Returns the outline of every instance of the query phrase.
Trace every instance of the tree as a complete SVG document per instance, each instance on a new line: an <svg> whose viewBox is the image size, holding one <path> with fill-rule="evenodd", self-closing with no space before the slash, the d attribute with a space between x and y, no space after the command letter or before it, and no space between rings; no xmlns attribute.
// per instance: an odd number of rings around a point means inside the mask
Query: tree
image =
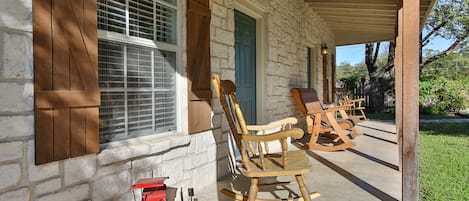
<svg viewBox="0 0 469 201"><path fill-rule="evenodd" d="M442 51L427 52L426 56L420 58L420 71L422 71L425 67L438 60L443 58L452 53L457 52L467 51L469 30L469 0L438 0L430 14L426 22L423 35L421 37L420 46L421 56L423 48L438 36L452 42L449 46ZM370 83L369 94L373 94L370 97L370 110L378 113L384 111L384 94L393 88L393 83L392 74L394 66L395 46L395 42L390 42L388 46L386 62L380 61L379 56L381 42L371 43L366 44L365 57L365 61L370 79Z"/></svg>
<svg viewBox="0 0 469 201"><path fill-rule="evenodd" d="M420 68L421 70L431 63L446 56L451 53L461 51L467 49L469 32L469 0L438 0L427 20L424 29L425 30L421 38L420 48L421 50L430 43L433 38L440 37L452 42L447 48L442 51L429 55L421 59Z"/></svg>

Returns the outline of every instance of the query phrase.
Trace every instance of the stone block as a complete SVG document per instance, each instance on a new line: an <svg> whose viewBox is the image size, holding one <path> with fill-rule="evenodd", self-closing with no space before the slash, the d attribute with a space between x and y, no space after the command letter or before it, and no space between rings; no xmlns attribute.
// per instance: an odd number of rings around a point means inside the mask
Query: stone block
<svg viewBox="0 0 469 201"><path fill-rule="evenodd" d="M161 174L157 174L153 176L168 176L169 178L166 183L167 185L171 185L180 182L184 177L184 160L182 159L174 159L176 160L169 161L165 161L165 162L161 164Z"/></svg>
<svg viewBox="0 0 469 201"><path fill-rule="evenodd" d="M27 151L27 162L29 181L33 182L56 176L58 176L59 172L59 167L58 162L54 162L41 165L37 166L35 164L34 145L34 141L30 140L29 142L28 140Z"/></svg>
<svg viewBox="0 0 469 201"><path fill-rule="evenodd" d="M233 46L234 44L234 33L229 31L224 30L219 28L215 29L215 36L214 40L217 42L228 45Z"/></svg>
<svg viewBox="0 0 469 201"><path fill-rule="evenodd" d="M19 164L7 164L9 165L4 165L0 166L0 191L6 188L11 187L17 185L20 180L22 176L22 172L21 168Z"/></svg>
<svg viewBox="0 0 469 201"><path fill-rule="evenodd" d="M89 184L83 184L81 185L75 186L64 190L54 194L50 194L39 198L37 201L65 201L78 200L82 200L89 199L89 193L90 187L89 189Z"/></svg>
<svg viewBox="0 0 469 201"><path fill-rule="evenodd" d="M14 33L0 32L0 41L3 45L3 50L0 50L0 61L3 61L3 65L0 69L0 78L9 79L33 79L33 40L31 34L18 34Z"/></svg>
<svg viewBox="0 0 469 201"><path fill-rule="evenodd" d="M97 169L96 176L95 174L94 178L97 178L111 174L118 173L116 172L121 172L125 170L130 170L131 166L131 162L124 162L126 163L111 164L113 165L103 166L99 166Z"/></svg>
<svg viewBox="0 0 469 201"><path fill-rule="evenodd" d="M97 163L100 165L105 165L117 162L126 160L132 157L132 153L130 149L124 146L120 146L120 147L111 148L107 148L101 151L97 156Z"/></svg>
<svg viewBox="0 0 469 201"><path fill-rule="evenodd" d="M215 161L212 162L196 169L192 171L193 175L192 179L193 185L196 191L203 190L207 185L211 184L215 184L217 180L217 165Z"/></svg>
<svg viewBox="0 0 469 201"><path fill-rule="evenodd" d="M142 158L144 159L140 159L133 161L132 162L132 169L136 170L138 169L142 169L155 166L159 164L163 161L163 156L159 155L155 156L153 156Z"/></svg>
<svg viewBox="0 0 469 201"><path fill-rule="evenodd" d="M213 57L222 58L228 58L228 46L223 44L217 43L212 42L212 45L211 54Z"/></svg>
<svg viewBox="0 0 469 201"><path fill-rule="evenodd" d="M131 184L135 184L138 180L146 178L152 178L153 176L153 169L151 168L146 168L148 169L133 170L131 176Z"/></svg>
<svg viewBox="0 0 469 201"><path fill-rule="evenodd" d="M34 96L34 90L32 82L0 82L0 97L2 97L2 101L0 103L0 113L18 113L29 112L33 110Z"/></svg>
<svg viewBox="0 0 469 201"><path fill-rule="evenodd" d="M173 135L175 136L171 136L171 140L170 147L175 147L179 146L188 145L190 142L190 136L188 135ZM151 146L153 146L152 144Z"/></svg>
<svg viewBox="0 0 469 201"><path fill-rule="evenodd" d="M111 175L95 180L92 184L92 197L94 201L98 201L107 200L118 197L130 191L131 182L130 181L130 175L128 171L125 171L118 174Z"/></svg>
<svg viewBox="0 0 469 201"><path fill-rule="evenodd" d="M32 136L34 132L34 119L32 115L28 116L0 116L0 139L16 138ZM3 98L2 101L3 103Z"/></svg>
<svg viewBox="0 0 469 201"><path fill-rule="evenodd" d="M96 155L92 154L88 155L70 159L68 159L64 161L64 182L66 186L82 181L85 181L91 178L96 172Z"/></svg>
<svg viewBox="0 0 469 201"><path fill-rule="evenodd" d="M0 8L0 13L2 13L0 16L0 27L7 27L13 29L22 30L32 32L32 0L2 0L2 5Z"/></svg>
<svg viewBox="0 0 469 201"><path fill-rule="evenodd" d="M187 147L179 147L181 148L171 149L170 151L163 154L163 161L166 161L186 156L187 152Z"/></svg>
<svg viewBox="0 0 469 201"><path fill-rule="evenodd" d="M212 5L212 15L218 16L222 18L226 18L227 16L228 10L224 7L221 5L214 3Z"/></svg>
<svg viewBox="0 0 469 201"><path fill-rule="evenodd" d="M171 145L171 137L166 137L164 138L157 138L153 140L147 142L150 146L150 154L154 154L163 152L170 149ZM177 142L175 139L174 144Z"/></svg>
<svg viewBox="0 0 469 201"><path fill-rule="evenodd" d="M56 178L51 180L50 180L37 184L34 189L34 193L36 196L40 196L45 194L59 190L61 187L61 178Z"/></svg>
<svg viewBox="0 0 469 201"><path fill-rule="evenodd" d="M7 192L0 194L0 200L5 201L26 201L30 200L30 194L29 189L25 188L23 188L16 190Z"/></svg>
<svg viewBox="0 0 469 201"><path fill-rule="evenodd" d="M126 201L141 200L141 190L135 190L136 192L134 193L130 192L126 193L118 198L115 199L115 201Z"/></svg>
<svg viewBox="0 0 469 201"><path fill-rule="evenodd" d="M0 162L17 159L23 156L23 143L21 142L10 142L8 143L0 143Z"/></svg>

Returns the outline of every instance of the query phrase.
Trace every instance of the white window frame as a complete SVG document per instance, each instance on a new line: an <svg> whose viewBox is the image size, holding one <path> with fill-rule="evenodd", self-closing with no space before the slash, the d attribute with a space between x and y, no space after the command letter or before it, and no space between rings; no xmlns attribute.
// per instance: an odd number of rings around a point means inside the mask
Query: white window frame
<svg viewBox="0 0 469 201"><path fill-rule="evenodd" d="M187 108L187 97L183 91L187 91L187 87L184 87L187 83L186 79L181 74L183 68L181 64L183 64L181 56L181 50L185 44L181 44L182 38L185 31L182 21L185 17L185 12L182 11L185 6L185 1L177 0L176 6L171 5L159 0L152 0L167 6L176 9L176 44L171 44L129 35L129 11L126 9L126 27L125 34L118 33L110 31L98 29L98 40L121 43L128 45L133 45L173 52L176 54L175 83L175 100L176 130L167 132L156 132L152 134L136 136L136 137L108 142L100 143L101 148L111 147L143 142L150 139L157 138L162 138L174 135L176 133L187 132L188 129L187 122L181 120L188 117L187 112L183 112L183 108ZM127 113L125 119L127 128L128 124ZM126 133L127 135L131 135L129 131L126 129ZM127 105L127 97L125 97L125 105ZM128 5L128 0L126 0L126 5Z"/></svg>

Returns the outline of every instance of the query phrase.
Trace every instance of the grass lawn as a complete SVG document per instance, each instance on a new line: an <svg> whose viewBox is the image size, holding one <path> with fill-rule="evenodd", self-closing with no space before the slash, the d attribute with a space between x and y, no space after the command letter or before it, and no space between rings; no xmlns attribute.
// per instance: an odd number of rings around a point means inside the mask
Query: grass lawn
<svg viewBox="0 0 469 201"><path fill-rule="evenodd" d="M420 124L419 147L419 172L420 194L420 200L469 200L469 123L459 123L455 124Z"/></svg>

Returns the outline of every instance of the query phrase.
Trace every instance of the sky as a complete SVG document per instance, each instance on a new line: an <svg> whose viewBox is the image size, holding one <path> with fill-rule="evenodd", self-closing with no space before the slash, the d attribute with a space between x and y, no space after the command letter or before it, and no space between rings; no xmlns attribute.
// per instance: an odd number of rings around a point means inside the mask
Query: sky
<svg viewBox="0 0 469 201"><path fill-rule="evenodd" d="M364 62L365 54L365 45L363 44L359 44L357 45L353 45L336 47L336 62L339 66L342 62L346 62L351 64L352 65L358 64L359 63ZM426 49L443 50L447 48L450 44L450 42L442 38L434 38L428 45L424 47L424 51Z"/></svg>

